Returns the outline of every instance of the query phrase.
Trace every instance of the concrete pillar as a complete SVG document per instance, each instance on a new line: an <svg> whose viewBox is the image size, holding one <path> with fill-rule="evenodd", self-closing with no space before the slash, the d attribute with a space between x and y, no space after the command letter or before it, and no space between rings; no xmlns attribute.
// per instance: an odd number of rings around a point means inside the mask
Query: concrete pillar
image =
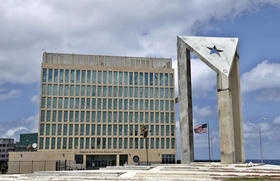
<svg viewBox="0 0 280 181"><path fill-rule="evenodd" d="M227 76L220 72L218 72L217 77L218 99L219 124L220 136L220 142L221 162L224 163L235 163L235 146L234 135L233 122L232 101L232 92L229 78Z"/></svg>
<svg viewBox="0 0 280 181"><path fill-rule="evenodd" d="M236 162L245 162L244 144L243 135L243 131L242 114L242 110L240 88L240 84L239 67L239 63L238 52L235 57L235 59L232 65L232 70L230 74L231 85L232 89L232 100L233 120L234 135L235 145L235 152Z"/></svg>
<svg viewBox="0 0 280 181"><path fill-rule="evenodd" d="M120 164L120 155L118 154L116 154L116 166L119 166Z"/></svg>
<svg viewBox="0 0 280 181"><path fill-rule="evenodd" d="M190 52L190 51L186 49L185 43L178 37L177 40L177 45L178 69L179 83L178 81L179 89L179 105L180 131L180 135L181 157L181 163L186 164L190 163L194 160L194 156L193 135L193 126L192 103L192 98L191 75Z"/></svg>

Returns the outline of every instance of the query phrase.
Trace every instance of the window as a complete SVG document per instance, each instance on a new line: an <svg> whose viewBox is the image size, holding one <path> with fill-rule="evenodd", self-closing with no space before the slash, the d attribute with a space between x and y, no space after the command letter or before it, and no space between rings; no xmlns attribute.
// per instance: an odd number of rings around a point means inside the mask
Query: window
<svg viewBox="0 0 280 181"><path fill-rule="evenodd" d="M152 87L153 83L153 73L150 73L150 84Z"/></svg>
<svg viewBox="0 0 280 181"><path fill-rule="evenodd" d="M75 71L76 70L71 70L70 80L72 84L73 82L74 84Z"/></svg>
<svg viewBox="0 0 280 181"><path fill-rule="evenodd" d="M41 108L45 108L45 102L46 98L44 97L42 97L41 100Z"/></svg>
<svg viewBox="0 0 280 181"><path fill-rule="evenodd" d="M138 143L139 141L138 140L140 139L136 138L135 139L135 149L138 149Z"/></svg>
<svg viewBox="0 0 280 181"><path fill-rule="evenodd" d="M106 125L104 123L102 126L102 135L105 136L106 136Z"/></svg>
<svg viewBox="0 0 280 181"><path fill-rule="evenodd" d="M101 112L99 110L97 113L97 122L101 122Z"/></svg>
<svg viewBox="0 0 280 181"><path fill-rule="evenodd" d="M55 96L53 99L53 108L57 108L57 98Z"/></svg>
<svg viewBox="0 0 280 181"><path fill-rule="evenodd" d="M63 138L63 149L66 149L67 143L67 138Z"/></svg>
<svg viewBox="0 0 280 181"><path fill-rule="evenodd" d="M92 83L95 84L96 84L96 73L95 69L92 73Z"/></svg>
<svg viewBox="0 0 280 181"><path fill-rule="evenodd" d="M111 136L112 134L112 125L110 123L108 126L108 136Z"/></svg>
<svg viewBox="0 0 280 181"><path fill-rule="evenodd" d="M46 84L42 84L42 95L46 95Z"/></svg>
<svg viewBox="0 0 280 181"><path fill-rule="evenodd" d="M79 122L79 111L75 111L75 122Z"/></svg>
<svg viewBox="0 0 280 181"><path fill-rule="evenodd" d="M46 140L45 145L45 149L49 149L49 146L50 138L46 138L45 142Z"/></svg>
<svg viewBox="0 0 280 181"><path fill-rule="evenodd" d="M77 124L75 124L75 136L78 136L79 134L79 125Z"/></svg>
<svg viewBox="0 0 280 181"><path fill-rule="evenodd" d="M112 71L109 71L108 76L108 84L112 84Z"/></svg>
<svg viewBox="0 0 280 181"><path fill-rule="evenodd" d="M48 74L48 82L52 82L52 69L49 69Z"/></svg>
<svg viewBox="0 0 280 181"><path fill-rule="evenodd" d="M91 83L91 71L89 70L87 70L87 83Z"/></svg>
<svg viewBox="0 0 280 181"><path fill-rule="evenodd" d="M117 134L117 125L115 125L117 124L113 125L113 135L116 136Z"/></svg>
<svg viewBox="0 0 280 181"><path fill-rule="evenodd" d="M139 100L135 99L134 104L134 110L138 110L138 101Z"/></svg>
<svg viewBox="0 0 280 181"><path fill-rule="evenodd" d="M85 86L83 86L85 85L81 86L81 96L85 96Z"/></svg>
<svg viewBox="0 0 280 181"><path fill-rule="evenodd" d="M169 113L167 111L165 114L165 119L166 123L169 123Z"/></svg>
<svg viewBox="0 0 280 181"><path fill-rule="evenodd" d="M175 147L175 138L172 138L171 141L171 148L174 149Z"/></svg>
<svg viewBox="0 0 280 181"><path fill-rule="evenodd" d="M95 134L95 125L93 123L91 131L91 135L94 136Z"/></svg>
<svg viewBox="0 0 280 181"><path fill-rule="evenodd" d="M145 85L149 85L148 82L149 81L148 78L148 73L145 73Z"/></svg>
<svg viewBox="0 0 280 181"><path fill-rule="evenodd" d="M101 125L99 123L97 126L97 136L100 136L101 134Z"/></svg>
<svg viewBox="0 0 280 181"><path fill-rule="evenodd" d="M128 125L124 125L124 136L127 136L128 134Z"/></svg>
<svg viewBox="0 0 280 181"><path fill-rule="evenodd" d="M122 138L119 138L119 149L122 149Z"/></svg>
<svg viewBox="0 0 280 181"><path fill-rule="evenodd" d="M175 133L174 125L171 125L171 136L174 136L175 135L174 131Z"/></svg>
<svg viewBox="0 0 280 181"><path fill-rule="evenodd" d="M119 72L115 71L114 72L114 85L117 85L118 75L117 77L118 74L117 73Z"/></svg>
<svg viewBox="0 0 280 181"><path fill-rule="evenodd" d="M106 138L102 138L102 149L106 149Z"/></svg>
<svg viewBox="0 0 280 181"><path fill-rule="evenodd" d="M113 138L113 149L117 149L117 138Z"/></svg>
<svg viewBox="0 0 280 181"><path fill-rule="evenodd" d="M64 101L64 109L67 109L68 107L68 98L65 98Z"/></svg>
<svg viewBox="0 0 280 181"><path fill-rule="evenodd" d="M69 70L66 69L65 72L65 82L68 83L69 81Z"/></svg>
<svg viewBox="0 0 280 181"><path fill-rule="evenodd" d="M40 124L40 135L44 135L44 124Z"/></svg>
<svg viewBox="0 0 280 181"><path fill-rule="evenodd" d="M154 149L154 138L151 138L150 148L153 149Z"/></svg>
<svg viewBox="0 0 280 181"><path fill-rule="evenodd" d="M80 86L78 84L76 87L76 93L75 91L76 95L75 93L76 96L80 96Z"/></svg>
<svg viewBox="0 0 280 181"><path fill-rule="evenodd" d="M46 68L43 68L43 71L42 82L46 82L47 70Z"/></svg>
<svg viewBox="0 0 280 181"><path fill-rule="evenodd" d="M123 77L123 72L119 72L119 85L122 85Z"/></svg>
<svg viewBox="0 0 280 181"><path fill-rule="evenodd" d="M53 111L52 120L52 122L56 122L56 111Z"/></svg>
<svg viewBox="0 0 280 181"><path fill-rule="evenodd" d="M173 88L170 88L170 98L174 98L174 92Z"/></svg>
<svg viewBox="0 0 280 181"><path fill-rule="evenodd" d="M122 136L122 125L119 125L119 136Z"/></svg>
<svg viewBox="0 0 280 181"><path fill-rule="evenodd" d="M73 124L70 124L69 127L69 136L72 136L73 134Z"/></svg>
<svg viewBox="0 0 280 181"><path fill-rule="evenodd" d="M164 138L161 138L161 149L164 149Z"/></svg>
<svg viewBox="0 0 280 181"><path fill-rule="evenodd" d="M169 136L169 125L166 125L166 136Z"/></svg>
<svg viewBox="0 0 280 181"><path fill-rule="evenodd" d="M129 149L133 149L133 138L129 138Z"/></svg>
<svg viewBox="0 0 280 181"><path fill-rule="evenodd" d="M133 136L133 125L129 125L129 135L132 136Z"/></svg>
<svg viewBox="0 0 280 181"><path fill-rule="evenodd" d="M144 147L144 138L140 138L140 149L143 149Z"/></svg>
<svg viewBox="0 0 280 181"><path fill-rule="evenodd" d="M51 149L55 149L55 138L51 138Z"/></svg>
<svg viewBox="0 0 280 181"><path fill-rule="evenodd" d="M110 138L108 138L108 149L112 149L111 148L112 139Z"/></svg>
<svg viewBox="0 0 280 181"><path fill-rule="evenodd" d="M133 85L133 72L129 72L129 85Z"/></svg>
<svg viewBox="0 0 280 181"><path fill-rule="evenodd" d="M107 71L103 71L103 84L106 84L107 82Z"/></svg>
<svg viewBox="0 0 280 181"><path fill-rule="evenodd" d="M127 145L128 139L126 138L124 138L124 149L127 149Z"/></svg>
<svg viewBox="0 0 280 181"><path fill-rule="evenodd" d="M128 72L124 72L124 85L128 85Z"/></svg>
<svg viewBox="0 0 280 181"><path fill-rule="evenodd" d="M72 149L73 143L73 138L69 138L69 142L68 149Z"/></svg>
<svg viewBox="0 0 280 181"><path fill-rule="evenodd" d="M134 72L134 85L138 85L138 72Z"/></svg>
<svg viewBox="0 0 280 181"><path fill-rule="evenodd" d="M85 83L86 71L84 70L82 70L82 83Z"/></svg>
<svg viewBox="0 0 280 181"><path fill-rule="evenodd" d="M80 83L80 70L76 70L76 83Z"/></svg>
<svg viewBox="0 0 280 181"><path fill-rule="evenodd" d="M47 102L47 108L51 108L51 97L48 97Z"/></svg>
<svg viewBox="0 0 280 181"><path fill-rule="evenodd" d="M163 86L163 73L160 73L160 86Z"/></svg>
<svg viewBox="0 0 280 181"><path fill-rule="evenodd" d="M112 97L112 86L109 86L108 89L108 97Z"/></svg>
<svg viewBox="0 0 280 181"><path fill-rule="evenodd" d="M80 138L80 149L84 149L84 138Z"/></svg>
<svg viewBox="0 0 280 181"><path fill-rule="evenodd" d="M58 70L56 69L54 69L54 82L57 83L58 81Z"/></svg>
<svg viewBox="0 0 280 181"><path fill-rule="evenodd" d="M52 95L52 85L50 84L48 84L48 95Z"/></svg>
<svg viewBox="0 0 280 181"><path fill-rule="evenodd" d="M138 95L138 87L134 87L134 97L136 97L137 99Z"/></svg>
<svg viewBox="0 0 280 181"><path fill-rule="evenodd" d="M94 111L92 111L92 122L95 122L96 120L96 112Z"/></svg>
<svg viewBox="0 0 280 181"><path fill-rule="evenodd" d="M86 149L89 149L89 138L86 138Z"/></svg>
<svg viewBox="0 0 280 181"><path fill-rule="evenodd" d="M53 95L56 96L57 96L58 87L59 86L55 84L53 87Z"/></svg>
<svg viewBox="0 0 280 181"><path fill-rule="evenodd" d="M94 149L95 149L95 138L91 138L91 148Z"/></svg>
<svg viewBox="0 0 280 181"><path fill-rule="evenodd" d="M62 111L58 111L58 122L62 122Z"/></svg>
<svg viewBox="0 0 280 181"><path fill-rule="evenodd" d="M159 136L159 125L156 125L156 136Z"/></svg>
<svg viewBox="0 0 280 181"><path fill-rule="evenodd" d="M169 98L168 89L169 88L165 88L165 98Z"/></svg>
<svg viewBox="0 0 280 181"><path fill-rule="evenodd" d="M51 111L48 110L47 113L47 117L46 121L49 122L50 122L51 116Z"/></svg>

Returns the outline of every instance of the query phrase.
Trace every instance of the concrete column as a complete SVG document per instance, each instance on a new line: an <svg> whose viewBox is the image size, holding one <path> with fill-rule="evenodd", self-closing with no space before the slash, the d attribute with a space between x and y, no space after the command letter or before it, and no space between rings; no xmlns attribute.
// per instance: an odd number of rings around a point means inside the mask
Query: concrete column
<svg viewBox="0 0 280 181"><path fill-rule="evenodd" d="M240 90L240 84L239 67L238 52L235 57L235 59L232 65L232 70L230 74L230 78L232 87L232 99L233 119L234 136L235 144L235 152L236 162L245 162L244 143L243 136L243 132L242 113L241 97Z"/></svg>
<svg viewBox="0 0 280 181"><path fill-rule="evenodd" d="M220 142L221 162L224 163L235 163L235 152L234 135L233 122L232 101L232 92L229 78L227 76L220 72L218 72L217 77L218 99L219 124L220 136Z"/></svg>
<svg viewBox="0 0 280 181"><path fill-rule="evenodd" d="M194 156L193 135L193 126L192 103L192 98L191 75L190 52L190 51L186 49L185 43L178 37L177 38L177 43L178 71L179 83L178 81L179 89L179 104L180 110L179 108L180 128L180 135L181 157L181 163L184 164L188 164L194 160Z"/></svg>
<svg viewBox="0 0 280 181"><path fill-rule="evenodd" d="M120 155L118 153L116 156L116 166L119 166L120 164Z"/></svg>

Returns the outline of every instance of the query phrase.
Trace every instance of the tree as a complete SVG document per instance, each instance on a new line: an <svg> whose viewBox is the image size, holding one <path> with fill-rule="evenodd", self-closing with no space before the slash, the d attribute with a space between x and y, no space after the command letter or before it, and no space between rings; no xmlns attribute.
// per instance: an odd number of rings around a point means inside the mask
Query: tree
<svg viewBox="0 0 280 181"><path fill-rule="evenodd" d="M141 136L143 136L145 140L146 146L146 152L147 166L149 162L148 157L148 141L147 143L148 130L146 126L144 125L142 126L141 127Z"/></svg>

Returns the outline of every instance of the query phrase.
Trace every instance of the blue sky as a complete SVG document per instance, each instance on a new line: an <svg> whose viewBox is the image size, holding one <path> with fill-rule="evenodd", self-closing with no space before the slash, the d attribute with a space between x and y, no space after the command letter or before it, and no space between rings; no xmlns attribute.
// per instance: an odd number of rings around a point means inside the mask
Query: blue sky
<svg viewBox="0 0 280 181"><path fill-rule="evenodd" d="M264 158L271 159L280 159L279 148L280 130L280 60L279 56L280 26L280 2L276 0L246 0L178 1L134 1L122 0L117 3L111 0L99 1L75 0L61 1L47 0L31 1L12 0L0 2L0 136L18 138L19 133L37 131L39 94L40 66L43 48L49 52L77 53L115 55L163 57L171 57L173 61L173 66L177 72L176 35L222 36L239 37L240 64L245 147L246 159L259 158L258 126L261 126L263 131L264 153ZM192 64L194 124L202 123L210 121L213 138L214 159L220 159L219 146L216 82L216 74L195 57L193 57ZM195 135L195 159L208 159L207 136L203 135ZM268 118L262 121L263 116Z"/></svg>

